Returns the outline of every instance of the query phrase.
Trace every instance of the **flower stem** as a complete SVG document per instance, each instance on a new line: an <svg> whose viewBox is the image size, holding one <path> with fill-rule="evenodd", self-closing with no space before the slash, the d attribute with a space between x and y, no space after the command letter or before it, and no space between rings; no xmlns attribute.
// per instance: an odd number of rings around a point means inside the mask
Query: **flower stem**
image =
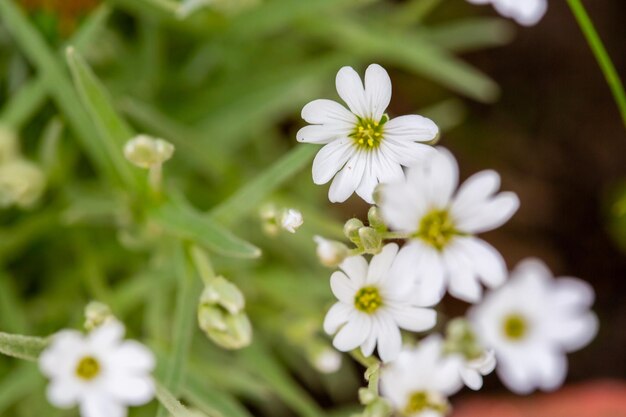
<svg viewBox="0 0 626 417"><path fill-rule="evenodd" d="M626 95L623 85L615 68L594 26L581 1L582 0L567 0L570 8L580 27L602 71L617 104L623 122L626 128Z"/></svg>

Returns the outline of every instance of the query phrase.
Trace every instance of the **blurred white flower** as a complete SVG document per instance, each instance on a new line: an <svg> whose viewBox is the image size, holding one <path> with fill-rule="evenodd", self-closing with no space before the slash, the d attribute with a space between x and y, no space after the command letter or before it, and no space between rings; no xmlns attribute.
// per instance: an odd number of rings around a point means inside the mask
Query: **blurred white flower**
<svg viewBox="0 0 626 417"><path fill-rule="evenodd" d="M0 164L0 207L7 207L15 205L21 208L29 208L35 205L44 192L46 187L46 178L43 172L39 166L27 160L18 157Z"/></svg>
<svg viewBox="0 0 626 417"><path fill-rule="evenodd" d="M281 225L283 229L291 233L295 233L298 228L303 225L303 217L300 211L293 209L288 209L283 213L281 221Z"/></svg>
<svg viewBox="0 0 626 417"><path fill-rule="evenodd" d="M140 134L128 141L123 148L125 158L133 164L141 168L147 169L156 165L160 165L171 158L175 149L172 144L162 139L154 138L148 135Z"/></svg>
<svg viewBox="0 0 626 417"><path fill-rule="evenodd" d="M470 360L463 360L459 369L460 376L464 384L473 390L478 390L482 388L483 384L483 377L491 373L495 369L497 361L496 360L494 351L490 349L484 352L480 357Z"/></svg>
<svg viewBox="0 0 626 417"><path fill-rule="evenodd" d="M496 172L489 170L480 172L467 179L457 192L458 168L455 159L446 149L438 147L435 155L422 165L408 170L406 180L382 185L377 189L377 196L382 216L391 229L411 235L411 240L399 253L397 262L406 264L405 269L412 274L417 285L416 294L421 305L432 305L441 300L447 285L452 296L470 302L475 302L481 299L482 289L479 280L491 288L502 284L506 277L506 264L496 249L473 235L497 228L507 221L518 209L519 201L516 195L510 192L496 193L500 184L500 177Z"/></svg>
<svg viewBox="0 0 626 417"><path fill-rule="evenodd" d="M76 331L67 330L59 332L54 336L50 345L40 356L39 363L42 373L51 380L46 391L49 402L58 408L68 408L79 405L81 417L126 417L128 406L144 405L154 397L154 384L150 374L155 365L154 356L146 347L136 341L123 341L124 329L123 325L115 321L106 323L92 331L86 336Z"/></svg>
<svg viewBox="0 0 626 417"><path fill-rule="evenodd" d="M331 289L339 301L328 311L324 323L324 330L329 334L336 334L332 343L339 351L349 351L360 346L364 356L371 356L377 344L380 358L385 362L394 361L401 349L401 337L400 328L412 331L423 331L432 328L436 321L436 314L434 310L420 307L411 301L412 295L408 290L412 284L407 278L406 271L399 268L393 263L399 248L396 244L387 244L379 255L374 255L369 265L363 256L355 256L347 258L339 265L343 272L337 271L331 275Z"/></svg>
<svg viewBox="0 0 626 417"><path fill-rule="evenodd" d="M401 166L412 166L427 158L433 148L420 142L428 142L437 138L439 130L433 121L418 115L401 116L390 120L385 112L391 98L391 81L387 73L380 65L372 64L366 70L364 84L355 70L350 67L341 67L336 78L336 90L349 109L332 100L320 99L308 103L302 110L302 119L311 124L298 130L297 141L325 145L317 155L313 163L313 181L317 184L325 184L334 178L329 191L330 202L343 202L355 192L368 203L373 203L372 193L378 183L398 180L404 177Z"/></svg>
<svg viewBox="0 0 626 417"><path fill-rule="evenodd" d="M479 337L486 346L494 349L498 362L497 372L504 383L515 393L528 393L537 388L544 390L554 390L562 384L567 372L567 360L564 354L581 348L590 342L596 334L598 324L596 316L589 309L594 299L593 289L585 282L572 278L553 279L552 274L542 262L537 260L526 260L518 265L507 284L487 296L483 302L470 310L469 316Z"/></svg>
<svg viewBox="0 0 626 417"><path fill-rule="evenodd" d="M329 347L325 347L319 350L315 353L313 363L316 369L322 373L328 374L336 372L340 369L342 362L342 358L340 354L334 350Z"/></svg>
<svg viewBox="0 0 626 417"><path fill-rule="evenodd" d="M513 19L518 23L522 25L529 26L535 25L543 17L547 10L548 3L547 0L468 0L470 3L483 5L491 3L493 6L502 16Z"/></svg>
<svg viewBox="0 0 626 417"><path fill-rule="evenodd" d="M458 372L459 360L458 356L443 356L442 351L442 339L437 335L432 335L420 342L416 348L404 348L395 361L382 367L380 385L382 395L389 400L398 413L408 417L439 417L447 414L450 408L447 397L457 392L462 386Z"/></svg>
<svg viewBox="0 0 626 417"><path fill-rule="evenodd" d="M314 236L313 239L317 245L316 252L318 258L323 265L334 268L341 264L348 255L349 251L348 247L342 243L324 238L320 236Z"/></svg>

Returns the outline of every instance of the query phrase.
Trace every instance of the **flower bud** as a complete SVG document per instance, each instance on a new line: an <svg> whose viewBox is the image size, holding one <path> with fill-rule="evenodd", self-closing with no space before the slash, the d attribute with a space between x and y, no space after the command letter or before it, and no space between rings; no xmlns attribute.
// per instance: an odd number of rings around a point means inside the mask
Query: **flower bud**
<svg viewBox="0 0 626 417"><path fill-rule="evenodd" d="M245 305L245 299L238 287L223 277L219 276L211 281L210 285L206 286L201 296L200 302L210 304L218 304L232 314L238 313L244 309Z"/></svg>
<svg viewBox="0 0 626 417"><path fill-rule="evenodd" d="M311 354L312 363L317 370L322 373L327 374L336 372L340 369L342 362L342 357L340 353L326 345L323 345L316 348Z"/></svg>
<svg viewBox="0 0 626 417"><path fill-rule="evenodd" d="M393 410L390 404L384 399L380 397L377 397L366 406L362 417L389 417L392 413Z"/></svg>
<svg viewBox="0 0 626 417"><path fill-rule="evenodd" d="M172 144L162 139L153 138L147 135L138 135L127 142L124 147L124 155L127 160L139 167L147 169L155 166L160 165L171 158L175 149Z"/></svg>
<svg viewBox="0 0 626 417"><path fill-rule="evenodd" d="M14 159L0 165L0 206L5 207L16 205L22 208L28 208L35 204L45 189L45 178L43 173L39 167L33 163L23 159Z"/></svg>
<svg viewBox="0 0 626 417"><path fill-rule="evenodd" d="M283 229L291 233L295 233L298 228L303 225L303 217L300 211L293 209L289 209L283 212L281 221L281 225Z"/></svg>
<svg viewBox="0 0 626 417"><path fill-rule="evenodd" d="M379 231L384 231L387 229L380 212L380 208L376 206L372 206L368 212L368 218L369 226Z"/></svg>
<svg viewBox="0 0 626 417"><path fill-rule="evenodd" d="M349 239L354 242L359 240L359 229L365 226L362 221L356 218L352 218L345 223L343 231L345 236Z"/></svg>
<svg viewBox="0 0 626 417"><path fill-rule="evenodd" d="M449 354L460 354L467 359L472 360L481 357L484 352L484 348L479 342L469 322L463 318L457 318L448 323L446 331L446 339L444 343L444 351Z"/></svg>
<svg viewBox="0 0 626 417"><path fill-rule="evenodd" d="M19 158L19 146L17 136L13 130L6 126L0 125L0 163L5 163L14 159Z"/></svg>
<svg viewBox="0 0 626 417"><path fill-rule="evenodd" d="M359 235L361 244L367 253L376 254L380 252L382 244L382 237L374 228L370 227L364 227L359 230Z"/></svg>
<svg viewBox="0 0 626 417"><path fill-rule="evenodd" d="M110 321L115 320L115 318L110 309L108 305L97 301L91 301L85 308L85 321L84 326L86 330L90 331Z"/></svg>
<svg viewBox="0 0 626 417"><path fill-rule="evenodd" d="M322 264L329 267L337 267L349 254L349 248L340 242L326 239L315 235L314 240L317 244L317 248L316 252L319 259Z"/></svg>

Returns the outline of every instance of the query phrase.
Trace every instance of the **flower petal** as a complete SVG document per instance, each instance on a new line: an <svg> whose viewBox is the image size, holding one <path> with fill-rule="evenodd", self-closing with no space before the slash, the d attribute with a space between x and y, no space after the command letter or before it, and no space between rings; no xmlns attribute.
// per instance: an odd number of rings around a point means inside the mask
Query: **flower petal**
<svg viewBox="0 0 626 417"><path fill-rule="evenodd" d="M345 164L354 153L354 150L351 141L347 138L341 138L329 143L320 149L313 162L312 169L313 179L314 183L319 185L327 183Z"/></svg>
<svg viewBox="0 0 626 417"><path fill-rule="evenodd" d="M375 121L379 121L382 117L390 102L392 93L392 87L391 80L386 70L378 64L370 64L365 73L365 95L369 116Z"/></svg>
<svg viewBox="0 0 626 417"><path fill-rule="evenodd" d="M398 141L418 142L422 142L434 140L439 133L439 129L433 121L427 118L417 115L406 115L390 119L384 126L384 137L394 139Z"/></svg>
<svg viewBox="0 0 626 417"><path fill-rule="evenodd" d="M437 154L431 158L424 167L427 180L425 186L428 191L429 199L435 207L443 207L447 206L457 186L458 180L458 165L453 155L446 149L442 147L437 147Z"/></svg>
<svg viewBox="0 0 626 417"><path fill-rule="evenodd" d="M339 95L348 106L351 112L362 118L367 118L369 114L364 88L360 77L352 67L344 66L338 72L336 78L336 88Z"/></svg>
<svg viewBox="0 0 626 417"><path fill-rule="evenodd" d="M369 337L372 325L371 318L367 315L355 312L350 319L339 331L333 340L333 345L339 350L345 352L354 349L362 344Z"/></svg>
<svg viewBox="0 0 626 417"><path fill-rule="evenodd" d="M49 402L56 407L61 408L70 408L76 405L81 396L82 390L80 385L73 379L65 376L65 377L51 380L46 390L46 396Z"/></svg>
<svg viewBox="0 0 626 417"><path fill-rule="evenodd" d="M467 210L472 210L475 205L481 203L492 195L497 192L500 186L500 177L498 173L492 170L484 170L473 175L466 180L459 188L452 205L453 213L459 212L463 212Z"/></svg>
<svg viewBox="0 0 626 417"><path fill-rule="evenodd" d="M145 404L153 399L155 391L154 383L151 377L147 374L139 376L122 372L109 375L106 380L106 390L123 404L137 406Z"/></svg>
<svg viewBox="0 0 626 417"><path fill-rule="evenodd" d="M458 229L467 233L480 233L495 229L501 226L508 221L519 208L519 200L516 194L511 192L502 192L489 200L474 206L471 210L463 211L453 209L453 214L456 220Z"/></svg>
<svg viewBox="0 0 626 417"><path fill-rule="evenodd" d="M355 284L355 288L363 286L365 284L365 280L368 273L368 264L366 260L363 256L352 256L346 258L339 266L354 283Z"/></svg>
<svg viewBox="0 0 626 417"><path fill-rule="evenodd" d="M459 371L462 379L465 385L471 389L477 391L481 389L483 385L483 379L479 372L475 370L462 366Z"/></svg>
<svg viewBox="0 0 626 417"><path fill-rule="evenodd" d="M307 104L303 107L301 115L304 120L311 124L345 125L354 127L358 120L356 116L339 103L333 100L321 99L317 99Z"/></svg>
<svg viewBox="0 0 626 417"><path fill-rule="evenodd" d="M472 260L473 269L486 285L492 288L498 287L505 282L507 274L507 269L504 260L498 251L493 247L484 241L474 237L461 237L456 239L456 243L467 253L467 257Z"/></svg>
<svg viewBox="0 0 626 417"><path fill-rule="evenodd" d="M106 352L115 347L122 341L125 331L124 325L118 321L115 320L105 323L91 331L87 337L89 345L94 349L101 352Z"/></svg>
<svg viewBox="0 0 626 417"><path fill-rule="evenodd" d="M443 251L443 256L449 279L449 293L456 298L472 303L479 301L482 295L482 288L477 279L471 266L471 262L453 242Z"/></svg>
<svg viewBox="0 0 626 417"><path fill-rule="evenodd" d="M398 252L398 244L391 243L384 246L382 250L379 254L373 256L370 262L366 280L366 284L375 284L380 282L383 283Z"/></svg>
<svg viewBox="0 0 626 417"><path fill-rule="evenodd" d="M535 25L543 17L547 10L547 0L527 0L523 1L515 0L501 0L493 3L494 7L502 16L513 18L519 25L530 26Z"/></svg>
<svg viewBox="0 0 626 417"><path fill-rule="evenodd" d="M381 142L380 149L390 160L403 166L410 167L417 166L422 164L429 160L436 152L434 147L420 143L413 142L401 141L390 137L385 139Z"/></svg>
<svg viewBox="0 0 626 417"><path fill-rule="evenodd" d="M326 144L339 139L344 138L350 134L351 130L350 126L324 125L309 125L301 128L296 135L296 139L300 142L318 144Z"/></svg>
<svg viewBox="0 0 626 417"><path fill-rule="evenodd" d="M121 343L122 344L111 353L111 359L114 363L116 367L126 369L133 372L144 373L151 372L155 367L156 361L154 355L147 347L140 343L132 340L128 340Z"/></svg>
<svg viewBox="0 0 626 417"><path fill-rule="evenodd" d="M343 272L337 271L331 275L330 283L332 292L338 300L344 303L349 304L354 303L355 294L358 288L354 284Z"/></svg>
<svg viewBox="0 0 626 417"><path fill-rule="evenodd" d="M336 333L338 329L348 321L353 310L351 307L345 304L338 302L333 305L326 314L323 325L324 330L327 334L331 335Z"/></svg>
<svg viewBox="0 0 626 417"><path fill-rule="evenodd" d="M366 160L365 155L361 152L354 154L339 173L335 177L329 189L329 200L332 202L343 202L354 193L361 182L366 165Z"/></svg>
<svg viewBox="0 0 626 417"><path fill-rule="evenodd" d="M403 329L415 332L422 332L433 328L436 323L436 313L433 309L408 306L390 308L389 310L396 324Z"/></svg>
<svg viewBox="0 0 626 417"><path fill-rule="evenodd" d="M441 255L433 248L424 244L418 240L414 240L400 250L396 258L396 263L400 266L407 266L403 268L413 277L414 286L412 290L411 299L413 304L424 307L437 304L444 297L446 282L445 271Z"/></svg>
<svg viewBox="0 0 626 417"><path fill-rule="evenodd" d="M389 362L395 360L398 356L401 350L402 344L401 334L399 329L392 318L381 312L376 318L376 321L378 325L378 352L380 357L383 362Z"/></svg>
<svg viewBox="0 0 626 417"><path fill-rule="evenodd" d="M80 415L83 417L126 417L127 413L127 408L123 405L108 396L95 392L93 392L82 399L80 405Z"/></svg>

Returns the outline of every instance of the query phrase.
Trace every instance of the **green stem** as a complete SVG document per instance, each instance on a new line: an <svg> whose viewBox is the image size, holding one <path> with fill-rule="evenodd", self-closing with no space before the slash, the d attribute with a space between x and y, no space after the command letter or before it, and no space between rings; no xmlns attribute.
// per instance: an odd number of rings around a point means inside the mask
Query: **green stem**
<svg viewBox="0 0 626 417"><path fill-rule="evenodd" d="M624 124L626 127L626 95L623 85L615 68L589 16L580 0L567 0L570 7L602 71L617 104Z"/></svg>

